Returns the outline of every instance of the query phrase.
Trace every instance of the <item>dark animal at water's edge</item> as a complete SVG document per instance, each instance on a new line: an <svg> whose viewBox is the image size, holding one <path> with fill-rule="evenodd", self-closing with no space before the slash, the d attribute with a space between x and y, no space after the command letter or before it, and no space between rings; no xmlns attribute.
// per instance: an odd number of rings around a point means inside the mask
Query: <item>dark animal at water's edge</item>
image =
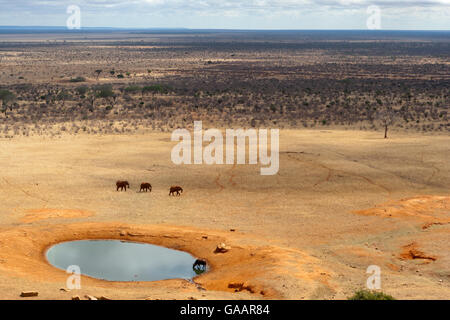
<svg viewBox="0 0 450 320"><path fill-rule="evenodd" d="M180 196L182 192L183 194L183 189L179 186L174 186L170 187L169 197L171 195L176 196L174 195Z"/></svg>
<svg viewBox="0 0 450 320"><path fill-rule="evenodd" d="M152 191L152 187L150 183L142 183L140 188L140 192L144 191L145 192L149 191L150 192Z"/></svg>
<svg viewBox="0 0 450 320"><path fill-rule="evenodd" d="M193 269L197 275L201 274L205 272L207 268L207 264L206 260L202 259L197 259L194 263L193 265Z"/></svg>
<svg viewBox="0 0 450 320"><path fill-rule="evenodd" d="M128 186L129 189L130 187L130 186L128 182L129 181L117 181L116 183L117 191L119 191L119 188L122 192L123 190L126 191Z"/></svg>

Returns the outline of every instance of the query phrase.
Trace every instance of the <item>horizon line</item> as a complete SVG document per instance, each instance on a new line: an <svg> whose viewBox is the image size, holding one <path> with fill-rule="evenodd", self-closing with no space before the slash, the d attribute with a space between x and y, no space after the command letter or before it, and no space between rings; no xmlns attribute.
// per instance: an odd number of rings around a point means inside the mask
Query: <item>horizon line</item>
<svg viewBox="0 0 450 320"><path fill-rule="evenodd" d="M79 29L70 29L65 26L43 26L35 25L31 26L17 25L0 25L1 29L11 28L20 29L30 29L34 28L43 29L64 29L71 32L80 32L84 30L100 29L119 30L127 31L128 30L169 30L206 31L368 31L372 32L393 31L420 32L434 32L432 31L450 32L450 29L366 29L346 28L338 29L340 28L328 29L286 29L282 28L278 29L264 29L228 28L199 28L177 27L107 27L103 26L99 27L82 27Z"/></svg>

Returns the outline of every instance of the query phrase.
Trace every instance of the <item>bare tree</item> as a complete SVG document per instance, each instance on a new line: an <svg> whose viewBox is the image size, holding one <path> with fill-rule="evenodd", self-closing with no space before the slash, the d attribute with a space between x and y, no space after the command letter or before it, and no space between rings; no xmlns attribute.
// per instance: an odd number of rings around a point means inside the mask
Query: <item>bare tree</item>
<svg viewBox="0 0 450 320"><path fill-rule="evenodd" d="M395 113L391 106L389 106L382 108L379 112L377 116L377 117L381 124L384 128L384 138L387 139L388 137L388 133L389 127L393 125L395 122Z"/></svg>
<svg viewBox="0 0 450 320"><path fill-rule="evenodd" d="M96 77L97 82L99 77L99 76L102 72L102 70L100 69L96 70L95 69L95 73L97 74Z"/></svg>

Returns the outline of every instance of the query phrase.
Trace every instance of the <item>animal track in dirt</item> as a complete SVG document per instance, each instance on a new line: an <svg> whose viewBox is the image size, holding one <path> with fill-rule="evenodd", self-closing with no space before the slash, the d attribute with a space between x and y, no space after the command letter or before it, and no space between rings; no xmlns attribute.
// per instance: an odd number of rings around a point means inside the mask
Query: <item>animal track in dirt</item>
<svg viewBox="0 0 450 320"><path fill-rule="evenodd" d="M236 164L233 164L232 168L230 170L230 175L229 182L232 186L236 186L236 183L232 180L234 179L236 175L234 173L235 167L236 169Z"/></svg>
<svg viewBox="0 0 450 320"><path fill-rule="evenodd" d="M427 168L431 167L432 171L433 171L431 175L426 179L426 183L428 184L435 178L438 173L440 173L440 170L434 163L428 162L429 166L427 166L427 162L425 162L424 157L424 152L422 152L421 155L421 162L424 167Z"/></svg>
<svg viewBox="0 0 450 320"><path fill-rule="evenodd" d="M236 167L236 164L233 164L232 168L229 171L230 179L229 177L228 181L233 187L237 185L237 183L232 180L236 177L236 174L233 173ZM220 183L220 180L223 174L219 173L214 181L217 186L218 186L220 190L218 192L224 191L225 187L224 185Z"/></svg>
<svg viewBox="0 0 450 320"><path fill-rule="evenodd" d="M224 190L225 188L220 182L221 174L219 173L214 181L217 186L218 186L220 190L217 192L220 192Z"/></svg>
<svg viewBox="0 0 450 320"><path fill-rule="evenodd" d="M6 183L7 184L12 187L19 190L20 191L29 197L40 200L47 203L50 201L47 199L42 198L35 195L34 195L18 186L15 185L11 183L5 178L3 176L3 179Z"/></svg>
<svg viewBox="0 0 450 320"><path fill-rule="evenodd" d="M313 187L316 187L323 183L330 181L332 177L335 173L339 172L344 175L351 176L361 179L372 185L381 189L386 192L389 199L391 196L391 192L388 188L381 184L377 183L371 179L365 176L350 172L339 169L332 168L318 162L314 162L310 160L304 160L296 158L292 155L297 153L291 152L285 152L289 158L302 163L307 163L317 168L322 168L320 169L329 170L327 176L323 179L321 179L314 184ZM301 152L297 154L302 154Z"/></svg>

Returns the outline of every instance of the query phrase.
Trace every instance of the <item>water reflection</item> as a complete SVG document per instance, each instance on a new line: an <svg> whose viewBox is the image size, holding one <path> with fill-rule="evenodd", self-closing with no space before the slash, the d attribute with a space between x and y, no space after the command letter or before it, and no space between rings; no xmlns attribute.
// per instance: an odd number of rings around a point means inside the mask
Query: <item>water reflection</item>
<svg viewBox="0 0 450 320"><path fill-rule="evenodd" d="M61 243L52 247L47 251L46 256L51 265L64 270L71 265L77 265L81 268L81 273L95 278L113 281L153 281L177 278L190 279L199 274L193 266L197 260L188 253L148 244L118 241L120 240L81 240L76 241Z"/></svg>

